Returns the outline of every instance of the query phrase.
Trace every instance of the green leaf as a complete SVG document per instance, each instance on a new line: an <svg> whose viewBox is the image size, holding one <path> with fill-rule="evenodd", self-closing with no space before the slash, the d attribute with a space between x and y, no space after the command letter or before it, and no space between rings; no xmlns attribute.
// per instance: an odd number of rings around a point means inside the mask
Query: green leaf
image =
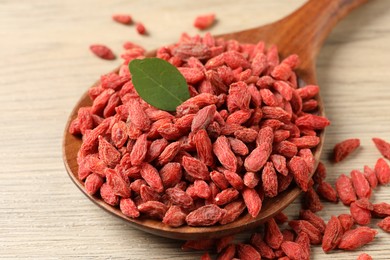
<svg viewBox="0 0 390 260"><path fill-rule="evenodd" d="M134 86L140 97L148 103L157 108L168 111L175 111L177 106L182 103L190 97L190 95L186 81L182 74L181 74L177 68L165 60L157 58L146 58L142 59L136 59L130 62L129 69L132 75L132 81Z"/></svg>

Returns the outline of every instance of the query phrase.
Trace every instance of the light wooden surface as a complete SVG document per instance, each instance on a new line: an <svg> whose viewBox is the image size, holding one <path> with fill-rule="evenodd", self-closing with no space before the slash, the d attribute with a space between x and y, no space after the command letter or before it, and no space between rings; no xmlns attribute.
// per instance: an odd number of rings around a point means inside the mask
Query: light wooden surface
<svg viewBox="0 0 390 260"><path fill-rule="evenodd" d="M132 228L124 222L103 211L87 199L70 180L63 166L61 149L62 135L66 120L77 100L98 77L116 67L120 61L102 61L89 54L88 45L94 43L103 43L113 48L116 53L120 53L122 43L128 39L151 49L176 41L182 32L198 33L191 23L196 15L211 12L217 13L218 22L210 31L214 34L240 30L273 21L289 13L302 4L303 0L280 0L276 1L256 0L239 1L225 0L203 1L167 1L83 0L52 1L38 0L22 1L0 0L0 234L0 259L14 258L53 259L198 259L201 254L196 252L183 252L179 249L182 242L155 237ZM379 155L370 139L375 136L390 140L390 71L390 0L375 0L353 13L338 25L326 42L318 58L318 77L328 116L332 122L327 132L323 160L328 164L328 180L332 183L339 174L346 173L355 168L362 169L363 165L373 166ZM325 255L319 247L312 247L312 259L355 259L362 251L367 252L377 259L390 259L390 235L380 230L375 242L355 252L336 252ZM362 148L344 162L334 165L327 160L334 144L350 137L361 138ZM111 21L111 14L118 12L131 13L135 21L142 21L150 33L149 37L136 34L134 26L122 26ZM327 203L320 215L327 219L332 215L348 212L345 206ZM381 187L374 193L373 202L385 201L390 203L390 187ZM290 216L296 216L299 205L298 201L286 211ZM245 238L248 234L241 234L239 238Z"/></svg>

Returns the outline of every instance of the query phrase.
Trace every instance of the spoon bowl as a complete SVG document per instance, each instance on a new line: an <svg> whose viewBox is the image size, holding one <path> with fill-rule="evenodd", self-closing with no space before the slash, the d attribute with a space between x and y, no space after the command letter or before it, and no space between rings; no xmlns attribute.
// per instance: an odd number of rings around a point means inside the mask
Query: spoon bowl
<svg viewBox="0 0 390 260"><path fill-rule="evenodd" d="M300 57L301 62L295 71L299 79L299 85L317 84L315 65L315 59L326 37L337 23L351 11L369 0L311 0L288 16L276 22L263 26L238 32L216 36L226 39L234 39L242 43L256 43L261 40L268 45L276 44L282 58L294 53ZM86 196L103 209L126 221L133 226L144 231L160 236L176 239L189 240L215 238L224 236L255 228L284 209L296 199L301 192L297 186L292 185L285 191L272 198L265 198L260 214L255 218L245 214L232 223L207 227L196 227L184 226L176 228L169 227L160 221L141 217L136 219L129 218L122 213L119 208L113 207L105 203L100 197L89 195L85 190L83 182L78 177L77 153L82 143L82 139L69 133L70 122L77 117L77 112L80 107L91 106L92 101L86 92L81 98L72 111L65 128L63 143L63 158L66 169L70 177L75 184ZM319 133L320 143L313 151L316 163L318 165L324 142L324 131ZM317 94L318 108L318 115L325 116L322 98ZM99 81L92 86L98 85Z"/></svg>

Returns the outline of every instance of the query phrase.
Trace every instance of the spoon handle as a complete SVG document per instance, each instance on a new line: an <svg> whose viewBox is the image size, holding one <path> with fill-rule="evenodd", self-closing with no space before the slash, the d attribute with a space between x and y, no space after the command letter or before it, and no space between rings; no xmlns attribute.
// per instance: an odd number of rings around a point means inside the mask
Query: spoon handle
<svg viewBox="0 0 390 260"><path fill-rule="evenodd" d="M314 61L322 45L329 34L339 21L349 14L352 10L369 1L367 0L310 0L301 7L285 18L276 22L277 27L283 26L284 30L279 31L286 33L286 41L288 37L289 43L284 45L284 51L292 53L297 53L301 56L306 56L306 60Z"/></svg>

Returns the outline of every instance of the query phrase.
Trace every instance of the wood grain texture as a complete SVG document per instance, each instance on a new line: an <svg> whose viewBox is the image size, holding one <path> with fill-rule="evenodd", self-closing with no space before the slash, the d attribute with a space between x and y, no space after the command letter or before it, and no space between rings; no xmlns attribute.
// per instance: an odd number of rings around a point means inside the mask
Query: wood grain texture
<svg viewBox="0 0 390 260"><path fill-rule="evenodd" d="M103 43L113 48L119 54L124 40L131 40L152 49L176 41L182 32L197 33L192 24L195 15L216 11L218 22L210 31L215 34L237 31L271 22L288 14L302 4L303 0L282 0L276 1L256 0L240 1L224 0L206 1L175 0L159 1L89 0L47 1L43 0L25 1L0 0L0 123L0 258L69 259L198 259L201 253L180 251L181 242L153 236L137 230L103 211L88 200L69 179L63 166L61 147L63 129L71 109L85 90L102 74L110 71L118 65L119 61L101 61L89 53L88 46L93 43ZM372 1L340 23L330 35L317 58L317 77L328 116L332 122L327 132L323 158L328 167L328 180L333 182L338 175L356 168L361 169L365 164L372 166L380 155L370 140L375 136L390 140L390 93L389 89L390 1ZM336 252L326 256L318 246L312 249L312 259L354 259L364 250L377 259L388 259L390 235L380 231L375 242L356 252ZM350 137L361 138L362 148L347 160L335 165L327 160L335 143ZM136 21L142 21L150 32L149 36L139 36L132 25L128 27L111 22L111 14L119 12L131 13ZM328 220L331 215L349 212L343 205L326 204L326 209L319 214ZM380 187L375 194L373 200L390 202L390 187ZM298 201L285 211L292 216L297 215ZM240 234L238 238L245 238L248 234Z"/></svg>

